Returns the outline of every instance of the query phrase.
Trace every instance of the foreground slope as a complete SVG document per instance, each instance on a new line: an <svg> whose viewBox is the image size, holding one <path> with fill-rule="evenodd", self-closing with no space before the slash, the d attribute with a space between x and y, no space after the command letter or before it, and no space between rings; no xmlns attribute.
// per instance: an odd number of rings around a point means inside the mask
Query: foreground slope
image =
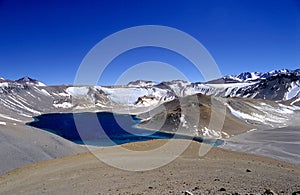
<svg viewBox="0 0 300 195"><path fill-rule="evenodd" d="M88 153L37 163L17 169L0 177L0 194L30 194L34 192L36 194L59 194L63 192L65 194L121 194L143 193L150 194L181 194L187 191L197 194L206 194L239 193L244 194L248 193L261 194L269 189L281 194L290 194L300 189L300 167L267 158L252 155L229 151L217 148L213 148L206 156L199 158L198 151L201 144L193 142L185 152L173 162L165 166L154 170L141 172L129 172L117 169L107 165L95 158L92 154ZM152 147L157 147L166 142L162 140L155 140L141 143L133 143L122 146L130 149L146 150ZM127 158L113 148L106 148L98 152L114 153L123 158ZM178 144L182 144L183 140L178 140ZM140 161L136 160L137 166Z"/></svg>
<svg viewBox="0 0 300 195"><path fill-rule="evenodd" d="M38 129L26 126L23 124L12 124L7 121L6 125L0 125L0 164L0 175L19 167L28 164L41 161L75 154L87 151L84 147L73 143L58 136Z"/></svg>

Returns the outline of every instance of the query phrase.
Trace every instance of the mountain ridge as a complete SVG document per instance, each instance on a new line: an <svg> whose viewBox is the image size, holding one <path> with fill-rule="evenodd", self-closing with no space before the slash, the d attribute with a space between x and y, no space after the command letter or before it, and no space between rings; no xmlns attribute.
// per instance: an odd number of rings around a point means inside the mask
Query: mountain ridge
<svg viewBox="0 0 300 195"><path fill-rule="evenodd" d="M158 84L150 81L142 81L132 82L125 86L77 86L71 85L45 86L40 82L34 79L27 77L14 81L5 80L0 82L0 95L1 99L0 104L2 110L0 114L11 113L19 113L23 119L25 114L27 116L32 116L47 112L66 111L72 111L108 109L127 106L135 108L154 107L166 102L183 97L196 94L225 98L234 98L236 97L250 99L258 99L275 101L290 106L300 106L300 69L293 71L282 70L269 73L269 77L249 82L231 82L219 84L213 82L201 83L203 82L192 83L178 80L162 82Z"/></svg>

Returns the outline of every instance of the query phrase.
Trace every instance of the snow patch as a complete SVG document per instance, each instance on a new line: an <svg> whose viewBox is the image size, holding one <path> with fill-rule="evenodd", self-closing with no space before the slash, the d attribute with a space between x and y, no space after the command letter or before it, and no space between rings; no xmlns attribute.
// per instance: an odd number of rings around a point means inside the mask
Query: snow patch
<svg viewBox="0 0 300 195"><path fill-rule="evenodd" d="M260 76L256 74L258 73L253 72L251 74L251 78L246 79L246 81L259 79L260 77Z"/></svg>
<svg viewBox="0 0 300 195"><path fill-rule="evenodd" d="M140 99L138 103L135 105L145 107L153 106L159 104L159 102L157 98L153 96L148 97L148 96L144 97L140 97Z"/></svg>
<svg viewBox="0 0 300 195"><path fill-rule="evenodd" d="M270 113L270 109L269 112L268 112L262 108L257 107L257 109L261 111L262 113L260 114L252 112L250 113L245 113L241 111L237 110L236 110L233 108L228 104L226 104L231 113L232 114L238 118L245 120L255 121L259 122L263 124L267 124L273 126L272 123L275 124L284 124L288 119L288 118L278 114L278 111L276 114L275 109L272 111L271 111L273 114ZM253 107L255 107L254 105Z"/></svg>
<svg viewBox="0 0 300 195"><path fill-rule="evenodd" d="M11 100L15 102L16 103L12 103L19 107L23 109L38 115L42 114L40 112L28 107L28 106L25 105L21 102L17 100L10 96L8 96Z"/></svg>
<svg viewBox="0 0 300 195"><path fill-rule="evenodd" d="M35 85L43 87L43 86L47 86L45 84L39 81L35 84Z"/></svg>
<svg viewBox="0 0 300 195"><path fill-rule="evenodd" d="M290 104L293 105L294 107L295 108L297 109L295 110L299 110L299 108L300 107L296 106L295 107L294 104L300 101L300 98L299 98L295 100Z"/></svg>
<svg viewBox="0 0 300 195"><path fill-rule="evenodd" d="M67 102L64 102L60 104L53 104L54 107L59 108L71 108L73 105L71 103Z"/></svg>
<svg viewBox="0 0 300 195"><path fill-rule="evenodd" d="M186 127L188 127L187 122L185 119L185 115L183 114L181 114L180 121L182 125L182 127L188 128Z"/></svg>
<svg viewBox="0 0 300 195"><path fill-rule="evenodd" d="M300 86L299 81L295 82L292 82L290 87L288 91L289 92L286 92L284 99L285 100L289 100L297 96L297 95L300 91Z"/></svg>
<svg viewBox="0 0 300 195"><path fill-rule="evenodd" d="M259 82L252 82L250 83L233 83L217 84L207 84L205 85L211 87L216 88L222 88L220 89L229 88L244 87L256 84Z"/></svg>
<svg viewBox="0 0 300 195"><path fill-rule="evenodd" d="M45 89L41 89L40 91L47 96L51 96Z"/></svg>
<svg viewBox="0 0 300 195"><path fill-rule="evenodd" d="M65 97L69 97L70 95L71 94L64 93L60 93L57 95Z"/></svg>
<svg viewBox="0 0 300 195"><path fill-rule="evenodd" d="M224 137L225 138L229 138L230 136L225 132L215 130L207 128L208 127L205 127L203 128L199 130L198 129L198 134L199 132L201 136L201 132L203 136L213 138L220 138Z"/></svg>
<svg viewBox="0 0 300 195"><path fill-rule="evenodd" d="M253 128L255 129L251 129L246 132L251 132L256 130L258 129Z"/></svg>
<svg viewBox="0 0 300 195"><path fill-rule="evenodd" d="M6 82L2 83L0 83L0 87L4 88L8 88L8 83Z"/></svg>
<svg viewBox="0 0 300 195"><path fill-rule="evenodd" d="M87 87L68 87L66 90L66 92L70 95L71 95L75 97L79 97L86 96L89 91L89 88Z"/></svg>
<svg viewBox="0 0 300 195"><path fill-rule="evenodd" d="M6 122L1 122L0 120L0 125L2 125L6 126Z"/></svg>
<svg viewBox="0 0 300 195"><path fill-rule="evenodd" d="M106 88L102 87L101 89L108 97L112 102L120 104L127 104L132 105L136 103L139 97L152 95L151 94L151 90L148 90L144 88Z"/></svg>
<svg viewBox="0 0 300 195"><path fill-rule="evenodd" d="M0 113L0 117L4 118L18 122L23 122L21 120L15 119L5 115L1 114Z"/></svg>

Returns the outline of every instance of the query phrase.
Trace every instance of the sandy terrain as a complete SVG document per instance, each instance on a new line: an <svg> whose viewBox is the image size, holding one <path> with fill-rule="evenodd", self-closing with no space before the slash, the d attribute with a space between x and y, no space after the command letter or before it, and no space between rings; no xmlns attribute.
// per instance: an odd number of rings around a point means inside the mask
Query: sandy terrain
<svg viewBox="0 0 300 195"><path fill-rule="evenodd" d="M300 190L300 168L299 166L286 163L268 158L216 148L211 149L205 157L199 157L198 152L201 144L194 142L188 148L180 157L171 163L165 166L150 171L136 172L130 172L114 168L103 163L90 153L85 153L57 159L45 161L25 166L10 172L0 177L0 194L100 194L181 194L187 191L197 194L220 194L237 192L242 194L249 193L263 193L266 189L270 189L281 194L291 194L292 192ZM133 143L127 144L126 148L135 148L138 150L146 150L150 148L154 148L166 142L166 140L154 140L149 142ZM115 147L110 147L97 151L103 153L115 153ZM182 144L184 140L177 140L178 144ZM119 154L121 159L127 157Z"/></svg>
<svg viewBox="0 0 300 195"><path fill-rule="evenodd" d="M24 165L45 160L66 156L72 155L88 151L83 147L54 134L24 125L23 123L16 123L6 122L5 125L0 125L0 141L1 145L0 150L0 175L5 173L9 171Z"/></svg>

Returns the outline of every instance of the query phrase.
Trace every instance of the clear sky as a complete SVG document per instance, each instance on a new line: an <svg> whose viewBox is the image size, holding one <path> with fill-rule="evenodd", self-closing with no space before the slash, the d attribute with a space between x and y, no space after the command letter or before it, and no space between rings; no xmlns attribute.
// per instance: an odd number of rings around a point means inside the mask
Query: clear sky
<svg viewBox="0 0 300 195"><path fill-rule="evenodd" d="M246 71L266 71L285 68L292 69L300 68L300 0L198 0L192 1L186 0L182 1L170 0L151 0L147 1L139 0L116 1L112 0L89 1L69 0L62 1L0 0L0 76L9 79L17 79L24 76L35 78L49 85L60 84L69 84L73 83L77 70L83 58L92 47L105 37L113 33L126 28L139 25L163 25L173 27L183 31L191 35L201 42L209 51L217 63L223 75L234 74ZM189 68L188 62L167 51L157 51L150 48L142 50L129 52L115 60L114 68L108 68L107 73L99 83L105 85L114 83L120 74L133 63L138 63L151 60L161 60L175 66L182 71L187 73L190 81L199 81L203 79L193 74L193 70Z"/></svg>

